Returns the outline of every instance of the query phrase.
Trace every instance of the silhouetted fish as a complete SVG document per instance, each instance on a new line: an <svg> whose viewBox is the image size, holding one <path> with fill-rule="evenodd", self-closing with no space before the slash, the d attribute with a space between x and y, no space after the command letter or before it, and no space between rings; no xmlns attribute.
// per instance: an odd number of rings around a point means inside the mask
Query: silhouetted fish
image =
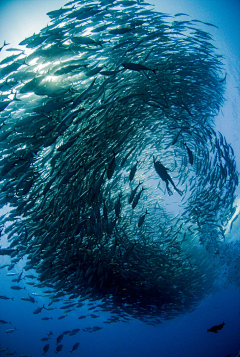
<svg viewBox="0 0 240 357"><path fill-rule="evenodd" d="M224 321L222 324L214 326L209 329L207 329L207 332L212 332L217 333L219 329L220 330L221 330L225 324Z"/></svg>

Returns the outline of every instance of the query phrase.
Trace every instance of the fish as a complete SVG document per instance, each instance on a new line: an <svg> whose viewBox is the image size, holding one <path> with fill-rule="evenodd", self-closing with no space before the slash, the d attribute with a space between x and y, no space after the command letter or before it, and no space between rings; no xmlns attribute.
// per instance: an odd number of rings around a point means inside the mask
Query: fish
<svg viewBox="0 0 240 357"><path fill-rule="evenodd" d="M145 216L150 213L147 212L147 209L146 211L139 219L138 223L138 227L141 227L143 224L145 220Z"/></svg>
<svg viewBox="0 0 240 357"><path fill-rule="evenodd" d="M188 153L189 161L190 164L193 165L193 153L192 152L189 148L185 142L184 143L184 144L186 147Z"/></svg>
<svg viewBox="0 0 240 357"><path fill-rule="evenodd" d="M68 315L61 315L59 318L58 316L58 320L60 320L66 317Z"/></svg>
<svg viewBox="0 0 240 357"><path fill-rule="evenodd" d="M4 295L5 296L0 295L0 299L5 300L9 300L10 299L14 300L14 297L10 298Z"/></svg>
<svg viewBox="0 0 240 357"><path fill-rule="evenodd" d="M121 196L119 193L119 196L116 202L115 203L115 207L114 205L115 210L115 214L117 218L120 218L121 204L120 200Z"/></svg>
<svg viewBox="0 0 240 357"><path fill-rule="evenodd" d="M142 189L134 196L132 204L132 208L134 209L137 205L140 199L141 194L144 190L143 186Z"/></svg>
<svg viewBox="0 0 240 357"><path fill-rule="evenodd" d="M22 297L21 300L23 301L27 301L33 303L37 302L35 300L35 299L29 296L29 298Z"/></svg>
<svg viewBox="0 0 240 357"><path fill-rule="evenodd" d="M11 322L7 322L4 320L0 320L0 324L11 324Z"/></svg>
<svg viewBox="0 0 240 357"><path fill-rule="evenodd" d="M64 345L58 345L56 348L55 354L56 353L57 354L62 350L63 346Z"/></svg>
<svg viewBox="0 0 240 357"><path fill-rule="evenodd" d="M8 273L14 271L19 262L24 274L17 272L15 283L28 278L26 285L46 290L42 295L49 297L48 307L40 306L33 310L34 315L53 308L58 302L65 315L73 310L77 311L87 303L87 308L93 312L88 318L96 318L102 310L113 316L105 324L135 318L154 326L161 321L192 310L202 298L212 292L217 277L222 275L222 262L227 224L235 217L234 202L239 180L234 150L222 134L216 131L214 120L224 102L226 71L209 30L209 24L189 19L180 21L181 12L172 17L156 11L144 1L79 0L69 2L65 7L49 12L50 24L19 42L30 51L13 52L0 67L0 207L11 206L10 212L0 217L0 228L7 241L6 248L0 248L0 255L10 261L5 267ZM100 326L82 329L88 333L100 330ZM79 328L65 333L71 336L77 335ZM23 301L33 302L32 294ZM47 321L53 317L42 317ZM1 299L11 299L1 295Z"/></svg>
<svg viewBox="0 0 240 357"><path fill-rule="evenodd" d="M29 275L24 276L30 279L36 279L37 277L32 274L27 274Z"/></svg>
<svg viewBox="0 0 240 357"><path fill-rule="evenodd" d="M45 355L48 351L50 346L51 345L47 344L43 347L43 353L44 351L43 355Z"/></svg>
<svg viewBox="0 0 240 357"><path fill-rule="evenodd" d="M15 328L13 329L9 329L4 332L8 334L11 333L12 333L18 329Z"/></svg>
<svg viewBox="0 0 240 357"><path fill-rule="evenodd" d="M137 168L137 166L138 160L135 165L131 168L129 176L129 181L131 182L133 179L135 175Z"/></svg>
<svg viewBox="0 0 240 357"><path fill-rule="evenodd" d="M139 180L139 184L132 190L130 195L129 198L128 203L131 204L136 194L138 187L142 184Z"/></svg>
<svg viewBox="0 0 240 357"><path fill-rule="evenodd" d="M152 71L156 76L156 70L158 69L151 69L147 67L146 66L139 63L133 63L125 62L121 64L123 65L122 66L126 69L132 70L135 71Z"/></svg>
<svg viewBox="0 0 240 357"><path fill-rule="evenodd" d="M26 287L23 287L23 288L19 286L15 285L17 286L11 286L11 289L16 290L20 290L25 289L26 291Z"/></svg>
<svg viewBox="0 0 240 357"><path fill-rule="evenodd" d="M0 251L0 255L10 255L16 251L15 249L5 248L1 248Z"/></svg>
<svg viewBox="0 0 240 357"><path fill-rule="evenodd" d="M62 340L64 336L63 334L62 334L58 336L56 341L58 341L55 343L59 344Z"/></svg>
<svg viewBox="0 0 240 357"><path fill-rule="evenodd" d="M65 331L64 330L63 334L66 335L70 333L72 331L67 331L69 330Z"/></svg>
<svg viewBox="0 0 240 357"><path fill-rule="evenodd" d="M110 180L112 177L116 166L116 162L115 157L116 155L113 151L113 156L111 160L109 162L107 168L107 178Z"/></svg>
<svg viewBox="0 0 240 357"><path fill-rule="evenodd" d="M79 345L79 343L75 343L73 346L71 351L68 351L71 353L78 349Z"/></svg>
<svg viewBox="0 0 240 357"><path fill-rule="evenodd" d="M179 137L182 131L182 128L176 135L173 140L172 143L172 145L175 145L178 140Z"/></svg>
<svg viewBox="0 0 240 357"><path fill-rule="evenodd" d="M224 321L222 324L214 326L209 329L207 329L207 332L211 332L218 333L218 331L222 329L225 324Z"/></svg>
<svg viewBox="0 0 240 357"><path fill-rule="evenodd" d="M44 306L44 304L42 307L38 307L37 309L33 311L33 314L37 314L41 313L42 309L46 308Z"/></svg>
<svg viewBox="0 0 240 357"><path fill-rule="evenodd" d="M126 161L131 154L135 149L134 146L125 156L122 160L121 163L121 167L123 167Z"/></svg>

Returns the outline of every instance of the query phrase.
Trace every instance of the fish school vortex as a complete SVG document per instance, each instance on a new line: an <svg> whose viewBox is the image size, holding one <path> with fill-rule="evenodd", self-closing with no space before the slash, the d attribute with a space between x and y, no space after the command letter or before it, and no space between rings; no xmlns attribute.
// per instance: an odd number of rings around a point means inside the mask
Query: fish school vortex
<svg viewBox="0 0 240 357"><path fill-rule="evenodd" d="M185 14L168 15L154 11L153 7L142 1L72 1L60 9L49 13L51 21L48 26L20 43L21 52L8 48L14 53L0 62L0 87L1 93L0 116L0 197L1 207L8 205L11 209L1 220L1 225L8 237L9 247L0 252L11 256L12 267L25 259L24 271L35 269L39 282L52 286L54 292L61 292L76 298L104 301L104 309L123 311L142 320L158 316L166 318L191 310L212 288L221 268L217 253L225 241L225 228L234 213L234 194L238 181L233 150L222 135L214 130L214 120L223 104L226 78L222 59L213 45L211 35L206 31L211 24L189 19Z"/></svg>

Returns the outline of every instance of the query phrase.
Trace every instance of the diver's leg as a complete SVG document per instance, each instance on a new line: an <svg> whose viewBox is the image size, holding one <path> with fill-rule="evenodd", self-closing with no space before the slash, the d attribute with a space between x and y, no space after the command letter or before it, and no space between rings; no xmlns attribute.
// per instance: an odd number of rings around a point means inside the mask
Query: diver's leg
<svg viewBox="0 0 240 357"><path fill-rule="evenodd" d="M168 181L166 181L166 186L169 196L170 196L174 193L170 190Z"/></svg>
<svg viewBox="0 0 240 357"><path fill-rule="evenodd" d="M172 180L170 176L168 178L171 183L176 191L182 196L183 192L178 189L177 188Z"/></svg>

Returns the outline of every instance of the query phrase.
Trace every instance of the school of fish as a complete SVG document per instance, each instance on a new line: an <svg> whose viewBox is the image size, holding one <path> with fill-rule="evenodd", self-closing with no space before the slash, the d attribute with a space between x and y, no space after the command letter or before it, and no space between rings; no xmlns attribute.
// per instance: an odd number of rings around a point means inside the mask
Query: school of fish
<svg viewBox="0 0 240 357"><path fill-rule="evenodd" d="M214 130L215 119L224 101L226 75L222 59L213 44L211 35L203 29L213 25L190 19L184 14L168 15L154 11L152 6L140 0L83 0L70 2L61 9L48 13L52 22L38 33L22 41L19 45L23 50L8 48L13 54L0 61L0 151L0 208L9 205L10 211L2 217L0 223L3 231L8 237L9 246L0 250L0 255L11 255L10 271L22 259L26 259L24 271L35 269L39 283L51 286L55 294L60 293L81 299L104 300L104 309L111 311L117 310L145 321L158 317L168 318L191 310L212 288L222 266L217 254L225 242L225 228L235 213L234 201L238 178L233 149L221 133ZM43 354L49 349L48 343Z"/></svg>

